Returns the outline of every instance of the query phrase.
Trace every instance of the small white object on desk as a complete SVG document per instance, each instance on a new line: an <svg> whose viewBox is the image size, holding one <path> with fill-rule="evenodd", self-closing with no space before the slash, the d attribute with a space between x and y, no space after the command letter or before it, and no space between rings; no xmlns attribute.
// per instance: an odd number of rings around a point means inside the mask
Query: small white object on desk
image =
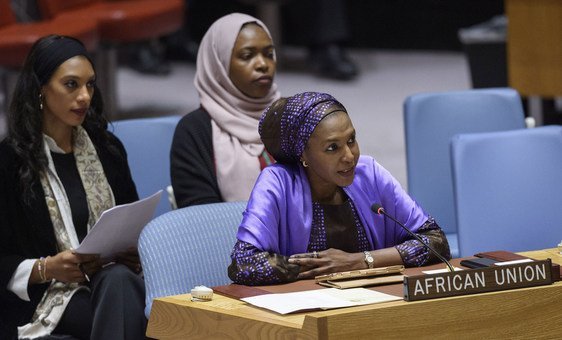
<svg viewBox="0 0 562 340"><path fill-rule="evenodd" d="M191 289L191 293L192 297L191 300L194 301L202 301L200 302L208 301L212 300L213 295L213 291L212 289L205 286L197 286Z"/></svg>
<svg viewBox="0 0 562 340"><path fill-rule="evenodd" d="M560 255L562 255L562 240L558 245L558 250Z"/></svg>

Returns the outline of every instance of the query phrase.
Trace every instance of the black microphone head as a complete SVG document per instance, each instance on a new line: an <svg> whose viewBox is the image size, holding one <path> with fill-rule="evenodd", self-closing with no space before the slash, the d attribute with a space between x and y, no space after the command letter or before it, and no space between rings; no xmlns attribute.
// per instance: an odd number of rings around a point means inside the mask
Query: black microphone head
<svg viewBox="0 0 562 340"><path fill-rule="evenodd" d="M371 210L375 213L380 215L384 209L381 204L377 203L375 203L371 206Z"/></svg>

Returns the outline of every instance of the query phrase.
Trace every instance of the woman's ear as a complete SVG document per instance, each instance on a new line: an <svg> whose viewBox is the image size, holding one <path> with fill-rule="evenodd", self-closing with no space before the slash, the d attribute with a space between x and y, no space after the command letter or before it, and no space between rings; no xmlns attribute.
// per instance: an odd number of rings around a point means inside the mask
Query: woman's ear
<svg viewBox="0 0 562 340"><path fill-rule="evenodd" d="M307 168L309 166L305 158L304 152L302 156L301 154L300 161L301 163L304 168Z"/></svg>

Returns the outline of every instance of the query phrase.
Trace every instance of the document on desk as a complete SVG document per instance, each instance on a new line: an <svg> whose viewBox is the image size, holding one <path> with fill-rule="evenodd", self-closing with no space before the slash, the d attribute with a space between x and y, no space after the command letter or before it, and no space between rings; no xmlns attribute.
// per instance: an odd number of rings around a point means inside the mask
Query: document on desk
<svg viewBox="0 0 562 340"><path fill-rule="evenodd" d="M330 288L326 289L321 289L289 293L267 294L240 299L250 304L282 314L286 314L303 310L320 309L328 309L354 306L378 303L398 300L402 300L403 298L363 288L341 289Z"/></svg>
<svg viewBox="0 0 562 340"><path fill-rule="evenodd" d="M160 201L162 189L154 194L144 199L130 203L116 206L103 212L98 220L83 240L79 247L74 250L78 253L87 254L100 254L101 259L112 259L116 253L123 251L132 246L136 246L141 232L144 227L153 217L156 207Z"/></svg>

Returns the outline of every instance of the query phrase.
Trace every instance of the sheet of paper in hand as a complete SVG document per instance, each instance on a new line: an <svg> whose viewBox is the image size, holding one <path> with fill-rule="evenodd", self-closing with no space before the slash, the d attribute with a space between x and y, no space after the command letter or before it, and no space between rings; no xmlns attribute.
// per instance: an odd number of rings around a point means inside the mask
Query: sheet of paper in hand
<svg viewBox="0 0 562 340"><path fill-rule="evenodd" d="M99 219L86 236L80 245L75 251L82 254L99 254L102 259L113 259L116 253L121 252L132 246L136 246L141 232L144 227L153 217L156 207L160 201L163 190L159 190L158 192L144 199L130 203L116 206L103 212Z"/></svg>

